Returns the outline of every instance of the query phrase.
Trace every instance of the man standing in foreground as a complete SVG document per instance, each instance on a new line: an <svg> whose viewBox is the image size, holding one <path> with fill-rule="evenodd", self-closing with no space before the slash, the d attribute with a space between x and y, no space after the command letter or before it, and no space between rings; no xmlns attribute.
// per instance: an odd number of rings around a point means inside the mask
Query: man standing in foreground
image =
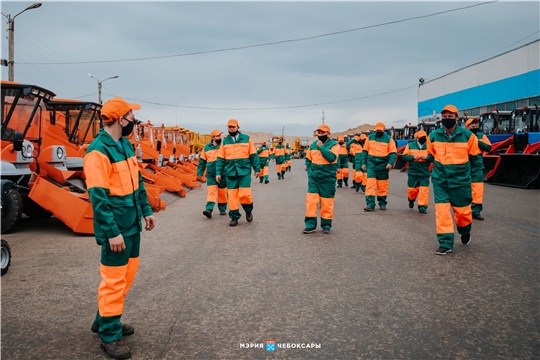
<svg viewBox="0 0 540 360"><path fill-rule="evenodd" d="M240 203L246 213L246 220L250 223L253 219L253 201L251 189L251 166L255 172L254 177L259 178L260 166L259 161L254 144L249 136L239 132L239 126L238 121L231 118L228 122L228 134L222 142L217 154L216 179L217 183L220 183L223 176L226 176L229 206L230 226L236 226L241 217L239 209Z"/></svg>
<svg viewBox="0 0 540 360"><path fill-rule="evenodd" d="M454 105L447 105L441 110L442 127L430 133L427 143L428 160L435 162L432 173L436 219L436 229L439 246L435 254L442 255L453 251L454 239L454 226L452 221L451 210L453 210L458 232L461 236L461 244L466 245L470 244L471 234L472 215L471 204L472 200L471 179L471 166L476 166L478 147L478 140L476 136L466 129L456 126L458 111Z"/></svg>
<svg viewBox="0 0 540 360"><path fill-rule="evenodd" d="M481 214L483 207L484 178L483 171L484 167L483 158L483 152L487 152L491 151L491 143L485 134L479 131L479 118L471 118L466 121L466 126L478 139L479 153L475 156L479 159L475 163L476 165L471 168L472 204L472 218L478 220L484 220Z"/></svg>
<svg viewBox="0 0 540 360"><path fill-rule="evenodd" d="M148 201L143 181L139 170L133 145L124 136L130 135L133 130L135 117L132 111L140 109L140 105L128 103L119 96L106 102L101 109L101 115L104 127L88 147L84 160L84 170L88 192L93 209L94 219L94 232L97 244L102 246L100 272L102 280L98 290L98 312L90 330L98 333L101 340L101 348L111 357L117 359L126 359L132 356L124 337L134 334L134 327L121 322L125 297L133 282L139 265L140 234L142 230L141 217L145 219L145 228L148 232L155 227L155 219Z"/></svg>
<svg viewBox="0 0 540 360"><path fill-rule="evenodd" d="M217 153L222 140L222 133L218 130L213 130L211 133L212 140L206 145L200 155L197 172L197 176L203 176L206 170L207 186L207 197L206 208L202 213L208 218L212 218L212 212L214 208L217 196L218 208L221 215L226 215L227 201L227 183L225 178L218 184L216 181L216 165Z"/></svg>
<svg viewBox="0 0 540 360"><path fill-rule="evenodd" d="M332 223L334 204L334 200L336 189L336 173L340 146L333 140L329 138L330 134L330 128L324 124L317 127L318 140L313 142L307 150L305 164L308 177L308 192L306 198L306 205L305 228L302 233L307 234L315 232L317 227L317 209L320 201L321 206L320 215L323 234L330 234Z"/></svg>

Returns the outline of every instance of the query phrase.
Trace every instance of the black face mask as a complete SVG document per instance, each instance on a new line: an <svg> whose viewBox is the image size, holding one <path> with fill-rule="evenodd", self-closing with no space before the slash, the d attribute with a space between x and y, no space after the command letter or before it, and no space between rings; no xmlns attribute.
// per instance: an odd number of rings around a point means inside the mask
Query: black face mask
<svg viewBox="0 0 540 360"><path fill-rule="evenodd" d="M422 145L424 145L426 142L426 137L422 137L418 139L418 142Z"/></svg>
<svg viewBox="0 0 540 360"><path fill-rule="evenodd" d="M339 145L343 145L345 143L343 142L339 142Z"/></svg>
<svg viewBox="0 0 540 360"><path fill-rule="evenodd" d="M360 141L360 143L363 147L365 143L365 141Z"/></svg>
<svg viewBox="0 0 540 360"><path fill-rule="evenodd" d="M377 131L376 133L376 137L382 137L384 134L384 132L381 132Z"/></svg>
<svg viewBox="0 0 540 360"><path fill-rule="evenodd" d="M238 131L232 132L229 131L228 133L230 134L228 135L235 136L238 134Z"/></svg>
<svg viewBox="0 0 540 360"><path fill-rule="evenodd" d="M475 134L477 134L477 133L479 130L479 128L474 128L470 129L471 132Z"/></svg>
<svg viewBox="0 0 540 360"><path fill-rule="evenodd" d="M219 144L220 146L222 139L216 139L218 140L214 140L218 146Z"/></svg>
<svg viewBox="0 0 540 360"><path fill-rule="evenodd" d="M442 121L443 126L448 129L449 129L455 126L456 122L456 119L451 119L443 118Z"/></svg>
<svg viewBox="0 0 540 360"><path fill-rule="evenodd" d="M277 143L280 145L282 145L282 142Z"/></svg>
<svg viewBox="0 0 540 360"><path fill-rule="evenodd" d="M122 127L122 137L124 137L129 136L132 132L134 127L134 123L133 121L129 121L127 125Z"/></svg>
<svg viewBox="0 0 540 360"><path fill-rule="evenodd" d="M322 143L323 141L323 143L327 141L328 137L328 135L323 135L325 136L318 136L318 138Z"/></svg>

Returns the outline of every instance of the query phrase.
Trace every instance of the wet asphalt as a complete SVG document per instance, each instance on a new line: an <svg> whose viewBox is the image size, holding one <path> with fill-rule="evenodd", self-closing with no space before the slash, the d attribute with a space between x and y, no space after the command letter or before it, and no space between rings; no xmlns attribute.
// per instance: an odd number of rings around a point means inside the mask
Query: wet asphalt
<svg viewBox="0 0 540 360"><path fill-rule="evenodd" d="M470 246L461 246L457 232L454 254L436 256L435 218L432 193L427 216L408 208L405 173L391 171L387 211L364 212L364 196L350 188L337 188L332 234L303 234L307 179L301 160L293 160L293 169L280 181L272 171L269 185L253 180L254 222L247 223L244 214L237 227L228 227L229 218L215 212L211 220L202 215L206 199L206 186L192 191L157 214L157 229L143 233L140 269L126 300L122 321L135 326L135 334L127 338L134 359L540 359L540 192L485 184L484 221L474 221ZM1 359L107 359L90 327L96 312L100 249L92 237L76 235L55 218L36 221L25 218L15 232L1 236L11 244L13 256L10 270L1 280ZM279 345L274 352L264 350L268 339Z"/></svg>

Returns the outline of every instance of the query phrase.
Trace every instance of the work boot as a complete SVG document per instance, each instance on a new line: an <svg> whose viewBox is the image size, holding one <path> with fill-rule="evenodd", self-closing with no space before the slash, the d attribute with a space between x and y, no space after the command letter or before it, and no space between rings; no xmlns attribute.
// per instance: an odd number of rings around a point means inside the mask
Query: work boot
<svg viewBox="0 0 540 360"><path fill-rule="evenodd" d="M134 327L130 325L126 324L122 324L122 336L124 337L129 336L134 334ZM94 322L91 327L91 331L94 333L98 333L99 329L98 325Z"/></svg>
<svg viewBox="0 0 540 360"><path fill-rule="evenodd" d="M360 188L358 187L356 187L355 190L356 193L358 193Z"/></svg>
<svg viewBox="0 0 540 360"><path fill-rule="evenodd" d="M212 218L212 211L208 210L204 210L203 212L203 216L204 214L207 218L211 219L209 218Z"/></svg>
<svg viewBox="0 0 540 360"><path fill-rule="evenodd" d="M268 184L269 182L269 180L265 180L265 184Z"/></svg>
<svg viewBox="0 0 540 360"><path fill-rule="evenodd" d="M246 219L248 222L252 222L253 220L253 215L252 213L248 213L247 215L246 213Z"/></svg>
<svg viewBox="0 0 540 360"><path fill-rule="evenodd" d="M464 245L468 245L470 243L471 237L470 233L468 234L462 234L461 237L461 243Z"/></svg>
<svg viewBox="0 0 540 360"><path fill-rule="evenodd" d="M264 181L262 177L259 178L259 183L263 183L263 181Z"/></svg>
<svg viewBox="0 0 540 360"><path fill-rule="evenodd" d="M229 226L237 226L238 224L238 219L235 218L231 220L229 224Z"/></svg>
<svg viewBox="0 0 540 360"><path fill-rule="evenodd" d="M304 234L308 234L312 233L316 231L316 229L310 228L305 228L303 231Z"/></svg>
<svg viewBox="0 0 540 360"><path fill-rule="evenodd" d="M409 198L409 208L412 209L414 208L414 205L415 201L414 200L410 200Z"/></svg>
<svg viewBox="0 0 540 360"><path fill-rule="evenodd" d="M282 179L284 179L285 171L282 171L281 173Z"/></svg>
<svg viewBox="0 0 540 360"><path fill-rule="evenodd" d="M342 186L343 185L339 184L338 183L337 188L341 188Z"/></svg>
<svg viewBox="0 0 540 360"><path fill-rule="evenodd" d="M226 211L220 211L220 215L226 215Z"/></svg>
<svg viewBox="0 0 540 360"><path fill-rule="evenodd" d="M282 179L281 178L281 174L280 173L276 174L278 175L278 180Z"/></svg>
<svg viewBox="0 0 540 360"><path fill-rule="evenodd" d="M375 209L371 207L367 206L369 207L364 208L364 211L369 212L375 211Z"/></svg>
<svg viewBox="0 0 540 360"><path fill-rule="evenodd" d="M101 349L106 352L109 357L116 359L127 359L131 357L131 352L124 338L123 338L113 342L101 342Z"/></svg>
<svg viewBox="0 0 540 360"><path fill-rule="evenodd" d="M424 214L428 213L425 211L427 210L419 210L419 213Z"/></svg>
<svg viewBox="0 0 540 360"><path fill-rule="evenodd" d="M344 186L347 187L348 187L348 179L344 179L343 182L344 180Z"/></svg>
<svg viewBox="0 0 540 360"><path fill-rule="evenodd" d="M385 205L381 205L379 206L381 210L386 210L386 206Z"/></svg>
<svg viewBox="0 0 540 360"><path fill-rule="evenodd" d="M485 219L479 214L473 214L472 217L474 219L483 221Z"/></svg>

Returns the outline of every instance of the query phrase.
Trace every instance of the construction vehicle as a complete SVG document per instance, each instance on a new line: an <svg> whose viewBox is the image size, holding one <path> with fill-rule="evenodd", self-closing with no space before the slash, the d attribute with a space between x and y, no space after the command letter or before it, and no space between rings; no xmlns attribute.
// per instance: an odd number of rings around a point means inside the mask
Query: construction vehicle
<svg viewBox="0 0 540 360"><path fill-rule="evenodd" d="M7 241L2 239L1 242L0 254L1 276L2 276L8 272L11 262L11 249Z"/></svg>

